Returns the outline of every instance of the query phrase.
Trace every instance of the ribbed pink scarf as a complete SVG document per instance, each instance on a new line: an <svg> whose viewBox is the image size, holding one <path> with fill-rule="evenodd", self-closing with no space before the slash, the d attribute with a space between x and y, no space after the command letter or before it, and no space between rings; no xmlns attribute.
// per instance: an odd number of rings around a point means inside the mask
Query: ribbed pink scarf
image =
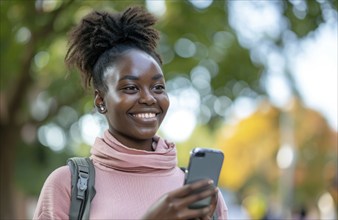
<svg viewBox="0 0 338 220"><path fill-rule="evenodd" d="M97 138L91 150L91 157L94 161L104 166L117 170L125 172L142 173L152 172L156 171L172 169L177 165L176 148L174 144L168 143L161 138L156 135L153 139L153 147L154 151L148 151L140 150L129 148L121 143L110 134L108 130L104 132L103 138Z"/></svg>

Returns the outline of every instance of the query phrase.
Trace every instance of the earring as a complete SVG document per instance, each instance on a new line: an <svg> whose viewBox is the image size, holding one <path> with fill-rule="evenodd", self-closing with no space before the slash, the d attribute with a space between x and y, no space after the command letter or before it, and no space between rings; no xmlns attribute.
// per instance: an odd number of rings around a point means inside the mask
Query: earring
<svg viewBox="0 0 338 220"><path fill-rule="evenodd" d="M98 109L101 114L105 113L106 111L106 109L104 105L102 104L98 106Z"/></svg>

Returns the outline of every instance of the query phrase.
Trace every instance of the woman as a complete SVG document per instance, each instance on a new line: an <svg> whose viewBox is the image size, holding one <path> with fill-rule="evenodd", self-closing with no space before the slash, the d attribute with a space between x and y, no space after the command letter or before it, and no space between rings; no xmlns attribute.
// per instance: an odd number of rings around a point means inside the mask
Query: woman
<svg viewBox="0 0 338 220"><path fill-rule="evenodd" d="M176 149L174 144L167 142L155 135L169 107L169 100L165 90L165 81L161 68L161 58L155 51L159 37L158 33L152 26L155 22L155 18L140 8L132 7L121 13L111 14L104 12L93 12L86 16L79 25L72 30L70 37L70 47L66 56L66 63L70 66L77 66L87 87L92 83L95 90L94 102L98 112L104 115L108 121L109 127L102 138L97 138L91 150L91 155L96 171L95 182L96 194L91 204L90 219L210 219L215 212L219 219L227 219L227 210L221 194L209 179L183 186L184 180L184 174L177 166ZM71 175L68 167L64 166L54 171L47 179L42 189L35 214L33 219L68 219L70 205ZM212 197L212 203L207 207L199 209L188 209L189 204L207 197ZM196 194L190 192L203 188L208 188Z"/></svg>

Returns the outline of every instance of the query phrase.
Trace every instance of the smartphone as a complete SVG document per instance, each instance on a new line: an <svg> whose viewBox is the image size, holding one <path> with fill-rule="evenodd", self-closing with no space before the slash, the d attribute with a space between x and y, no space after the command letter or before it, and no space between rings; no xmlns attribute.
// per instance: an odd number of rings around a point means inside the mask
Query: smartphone
<svg viewBox="0 0 338 220"><path fill-rule="evenodd" d="M218 150L205 148L194 148L190 153L190 158L188 168L186 172L185 184L189 184L203 179L212 179L216 188L218 184L218 181L222 166L224 158L224 156L222 152ZM209 205L211 201L211 197L198 201L190 205L189 208L193 209L197 209L202 208ZM198 192L205 190L204 188Z"/></svg>

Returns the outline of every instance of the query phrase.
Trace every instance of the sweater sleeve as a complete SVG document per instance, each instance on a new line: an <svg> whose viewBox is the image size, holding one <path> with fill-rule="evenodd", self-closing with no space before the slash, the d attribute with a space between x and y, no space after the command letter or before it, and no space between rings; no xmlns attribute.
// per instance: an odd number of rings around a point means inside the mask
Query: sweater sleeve
<svg viewBox="0 0 338 220"><path fill-rule="evenodd" d="M46 180L41 191L35 212L33 218L34 219L41 219L45 220L50 219L69 219L70 200L71 182L71 176L70 171L68 166L64 166L57 169L50 174Z"/></svg>
<svg viewBox="0 0 338 220"><path fill-rule="evenodd" d="M217 206L216 210L217 218L219 220L227 220L228 218L228 209L225 202L223 197L221 191L219 191L218 196Z"/></svg>

